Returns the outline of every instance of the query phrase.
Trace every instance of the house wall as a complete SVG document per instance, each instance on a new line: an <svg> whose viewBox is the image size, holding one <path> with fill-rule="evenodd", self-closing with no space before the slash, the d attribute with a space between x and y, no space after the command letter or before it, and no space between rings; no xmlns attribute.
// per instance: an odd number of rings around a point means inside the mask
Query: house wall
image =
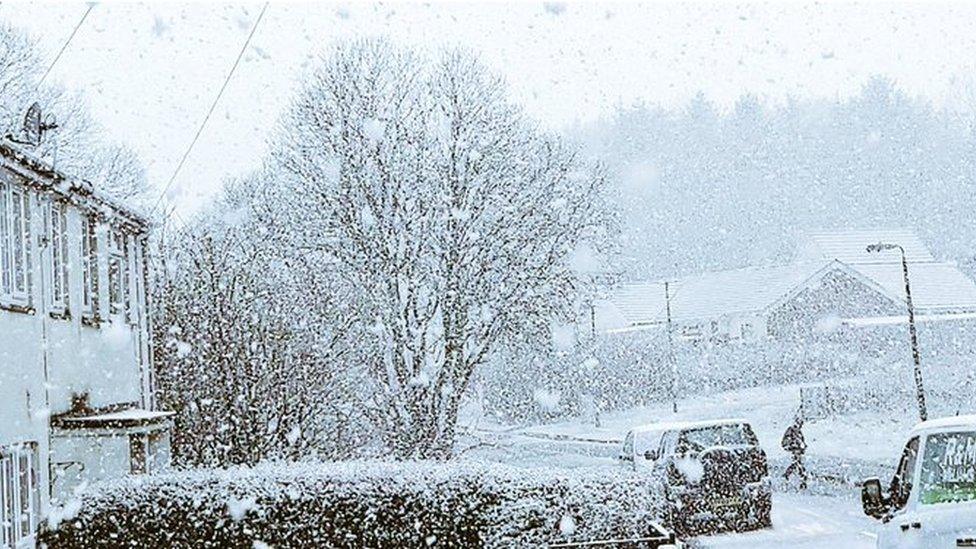
<svg viewBox="0 0 976 549"><path fill-rule="evenodd" d="M77 487L84 482L93 482L122 476L130 471L130 458L129 435L121 433L112 434L104 433L78 433L71 436L56 436L51 439L52 456L60 456L60 461L54 463L53 469L56 473L52 487L52 494L55 500L63 501L72 495Z"/></svg>
<svg viewBox="0 0 976 549"><path fill-rule="evenodd" d="M112 220L104 217L98 233L99 265L99 315L103 320L96 325L85 325L81 314L83 275L81 251L83 208L96 207L77 201L67 205L69 315L56 318L49 313L51 251L42 238L45 233L44 205L53 195L49 190L31 188L31 263L31 311L16 310L0 297L0 449L26 442L37 442L41 464L39 468L42 510L46 510L50 502L51 473L57 463L77 459L65 455L57 444L51 448L49 417L70 410L73 395L87 393L91 407L103 407L115 404L134 403L145 406L148 383L148 320L145 311L142 253L129 266L129 296L134 313L130 322L122 318L109 318L108 268L106 228ZM127 471L114 456L122 455L111 440L90 449L106 470ZM129 235L130 251L144 246L138 235ZM0 168L0 178L17 185L7 172ZM112 213L97 207L102 215Z"/></svg>
<svg viewBox="0 0 976 549"><path fill-rule="evenodd" d="M903 311L903 306L865 284L851 275L840 270L833 270L826 273L811 286L803 289L785 302L774 308L767 314L767 334L780 340L805 339L820 337L830 337L838 332L838 327L832 323L832 319L897 315Z"/></svg>

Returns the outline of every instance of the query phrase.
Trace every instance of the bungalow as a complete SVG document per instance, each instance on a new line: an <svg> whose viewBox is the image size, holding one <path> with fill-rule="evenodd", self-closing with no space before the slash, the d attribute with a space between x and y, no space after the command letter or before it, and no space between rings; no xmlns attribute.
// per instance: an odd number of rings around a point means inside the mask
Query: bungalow
<svg viewBox="0 0 976 549"><path fill-rule="evenodd" d="M748 341L768 337L784 340L828 332L839 326L905 322L906 302L900 250L869 253L866 246L879 242L894 243L904 248L909 268L914 307L921 321L976 318L976 284L952 264L937 261L914 233L906 230L823 230L810 234L799 246L795 261L790 264L705 273L669 282L666 292L663 281L622 285L609 299L594 304L592 330L607 333L619 333L665 326L669 304L674 333L683 340Z"/></svg>
<svg viewBox="0 0 976 549"><path fill-rule="evenodd" d="M146 260L147 220L95 190L90 183L61 174L15 143L0 140L0 547L32 547L39 522L53 504L64 501L80 483L132 473L147 473L168 465L170 414L153 410Z"/></svg>

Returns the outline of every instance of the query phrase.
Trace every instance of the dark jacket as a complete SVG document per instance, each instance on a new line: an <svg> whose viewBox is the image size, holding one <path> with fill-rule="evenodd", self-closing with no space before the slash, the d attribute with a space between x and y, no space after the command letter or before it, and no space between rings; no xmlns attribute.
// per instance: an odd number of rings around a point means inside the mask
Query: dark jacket
<svg viewBox="0 0 976 549"><path fill-rule="evenodd" d="M806 445L800 424L794 423L785 432L780 445L787 451L793 454L801 454L806 450Z"/></svg>

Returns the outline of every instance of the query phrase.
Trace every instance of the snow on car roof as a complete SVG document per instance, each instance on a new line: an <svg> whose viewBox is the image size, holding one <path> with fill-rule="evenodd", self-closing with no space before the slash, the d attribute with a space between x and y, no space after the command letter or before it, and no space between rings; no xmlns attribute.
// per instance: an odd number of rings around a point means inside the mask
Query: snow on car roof
<svg viewBox="0 0 976 549"><path fill-rule="evenodd" d="M653 433L667 431L692 429L719 426L745 424L749 421L739 418L726 418L722 419L691 421L678 421L662 422L646 424L634 427L630 430L636 434Z"/></svg>
<svg viewBox="0 0 976 549"><path fill-rule="evenodd" d="M912 434L918 434L951 429L961 427L965 427L976 428L976 414L966 415L952 416L930 420L918 423L912 430Z"/></svg>

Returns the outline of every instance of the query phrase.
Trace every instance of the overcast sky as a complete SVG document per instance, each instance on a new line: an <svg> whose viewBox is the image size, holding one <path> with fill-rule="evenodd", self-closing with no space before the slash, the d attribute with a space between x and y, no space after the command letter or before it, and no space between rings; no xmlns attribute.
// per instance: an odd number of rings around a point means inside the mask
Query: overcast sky
<svg viewBox="0 0 976 549"><path fill-rule="evenodd" d="M256 166L264 152L266 135L311 61L333 41L358 35L385 35L409 44L460 44L476 50L511 83L514 95L534 115L554 128L607 114L618 104L639 100L671 106L680 105L700 90L724 107L746 91L776 101L787 95L841 97L853 94L871 74L887 74L910 93L942 103L953 97L952 81L971 74L976 60L976 5L863 3L771 4L571 3L494 3L271 4L233 80L168 196L187 214L212 195L223 178L240 175ZM114 139L126 142L142 156L153 184L161 188L173 171L220 86L260 10L262 4L102 4L97 4L52 73L53 78L85 92L94 114ZM2 2L0 17L33 33L51 60L87 8L87 4L29 4Z"/></svg>

